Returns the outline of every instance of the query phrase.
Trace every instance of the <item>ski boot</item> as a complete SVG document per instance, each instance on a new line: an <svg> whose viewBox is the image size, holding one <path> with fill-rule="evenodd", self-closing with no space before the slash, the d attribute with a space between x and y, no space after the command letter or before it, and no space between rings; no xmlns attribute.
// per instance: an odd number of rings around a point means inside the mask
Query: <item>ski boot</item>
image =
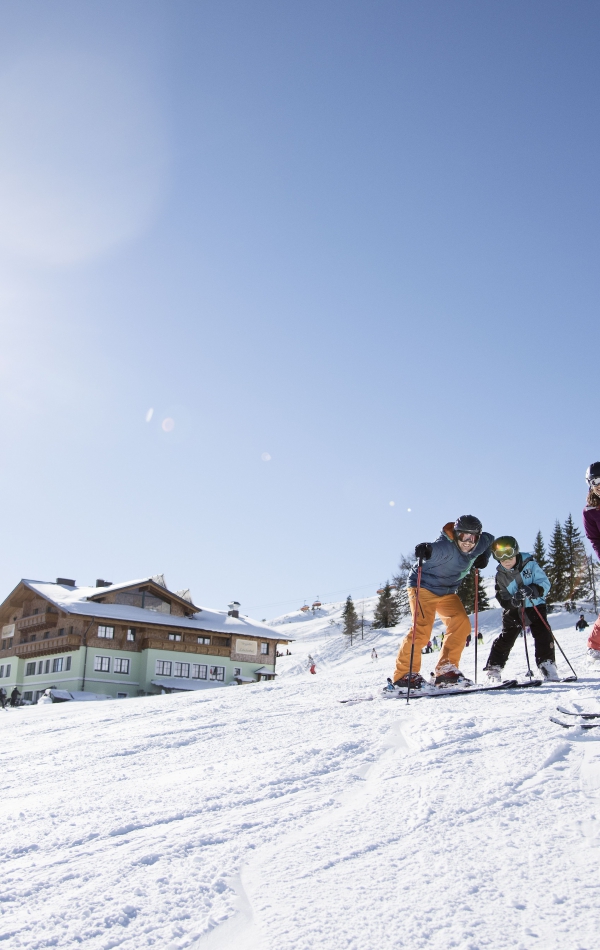
<svg viewBox="0 0 600 950"><path fill-rule="evenodd" d="M538 668L544 681L553 681L558 682L560 679L555 663L549 660L541 663Z"/></svg>
<svg viewBox="0 0 600 950"><path fill-rule="evenodd" d="M435 687L459 686L466 687L474 685L472 681L467 678L453 664L446 664L435 676Z"/></svg>
<svg viewBox="0 0 600 950"><path fill-rule="evenodd" d="M500 684L502 680L502 667L498 666L490 666L483 669L487 676L487 680L490 685Z"/></svg>
<svg viewBox="0 0 600 950"><path fill-rule="evenodd" d="M418 673L413 673L410 677L410 686L411 690L420 689L422 688L425 682L424 678ZM409 674L407 673L393 683L394 688L407 689L409 685Z"/></svg>

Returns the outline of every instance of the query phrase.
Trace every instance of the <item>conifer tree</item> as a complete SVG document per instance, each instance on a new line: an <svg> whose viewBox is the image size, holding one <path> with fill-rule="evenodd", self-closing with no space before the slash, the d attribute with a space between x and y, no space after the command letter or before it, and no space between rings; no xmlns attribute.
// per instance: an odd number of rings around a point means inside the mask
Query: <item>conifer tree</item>
<svg viewBox="0 0 600 950"><path fill-rule="evenodd" d="M552 584L549 594L546 599L548 603L564 602L567 596L567 556L563 528L557 519L549 544L549 558L546 572Z"/></svg>
<svg viewBox="0 0 600 950"><path fill-rule="evenodd" d="M410 615L410 608L407 585L408 576L414 564L415 560L414 556L401 555L397 574L393 576L392 580L396 590L396 600L398 608L398 615L400 618Z"/></svg>
<svg viewBox="0 0 600 950"><path fill-rule="evenodd" d="M377 629L390 628L395 626L399 622L400 616L399 607L395 591L392 591L389 581L386 582L380 594L379 600L374 613L374 619L372 624L372 628Z"/></svg>
<svg viewBox="0 0 600 950"><path fill-rule="evenodd" d="M457 592L468 614L473 613L475 608L475 569L473 566L469 573L462 579ZM478 590L478 611L490 609L490 605L483 579L480 572Z"/></svg>
<svg viewBox="0 0 600 950"><path fill-rule="evenodd" d="M535 540L532 553L535 560L545 572L548 565L545 548L541 531L538 531Z"/></svg>
<svg viewBox="0 0 600 950"><path fill-rule="evenodd" d="M566 581L565 600L572 603L577 599L589 596L590 592L590 586L588 572L587 557L580 530L574 524L571 513L563 525L563 532L566 561L565 577Z"/></svg>
<svg viewBox="0 0 600 950"><path fill-rule="evenodd" d="M342 614L343 624L343 633L350 637L350 644L352 645L354 636L360 628L360 621L357 615L351 595L348 595Z"/></svg>

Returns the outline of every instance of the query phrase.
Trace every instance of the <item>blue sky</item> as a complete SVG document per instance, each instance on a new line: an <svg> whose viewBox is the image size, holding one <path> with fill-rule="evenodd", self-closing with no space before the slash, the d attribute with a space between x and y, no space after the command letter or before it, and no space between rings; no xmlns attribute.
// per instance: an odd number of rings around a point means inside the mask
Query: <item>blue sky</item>
<svg viewBox="0 0 600 950"><path fill-rule="evenodd" d="M190 587L197 602L219 608L235 597L253 617L269 617L313 599L370 594L394 570L400 555L462 513L476 513L493 533L514 533L525 548L571 511L581 523L585 467L599 456L593 408L598 302L599 7L591 2L229 2L27 2L5 2L0 15L0 379L4 529L0 573L5 594L22 577L120 580L164 571L171 588Z"/></svg>

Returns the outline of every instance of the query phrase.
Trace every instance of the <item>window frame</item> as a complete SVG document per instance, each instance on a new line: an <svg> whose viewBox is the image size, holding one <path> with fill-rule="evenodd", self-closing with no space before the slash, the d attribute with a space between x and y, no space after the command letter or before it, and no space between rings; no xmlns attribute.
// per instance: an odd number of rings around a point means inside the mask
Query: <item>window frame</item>
<svg viewBox="0 0 600 950"><path fill-rule="evenodd" d="M113 626L102 624L104 625L98 625L97 632L97 637L104 639L114 639L114 635L115 627ZM106 631L111 631L110 634Z"/></svg>
<svg viewBox="0 0 600 950"><path fill-rule="evenodd" d="M172 661L157 659L155 662L155 676L172 677ZM168 667L168 672L164 671L164 667ZM159 670L159 664L163 669Z"/></svg>
<svg viewBox="0 0 600 950"><path fill-rule="evenodd" d="M63 672L64 662L64 657L54 657L52 664L52 673L58 673Z"/></svg>
<svg viewBox="0 0 600 950"><path fill-rule="evenodd" d="M129 675L130 671L130 658L114 657L113 660L113 673L118 674L125 675Z"/></svg>
<svg viewBox="0 0 600 950"><path fill-rule="evenodd" d="M31 676L36 675L36 668L37 664L36 661L31 661L26 664L25 669L25 676Z"/></svg>
<svg viewBox="0 0 600 950"><path fill-rule="evenodd" d="M94 655L94 672L110 673L110 656L98 655Z"/></svg>
<svg viewBox="0 0 600 950"><path fill-rule="evenodd" d="M221 682L225 682L225 667L219 666L211 666L209 669L209 677L210 681Z"/></svg>
<svg viewBox="0 0 600 950"><path fill-rule="evenodd" d="M191 679L202 680L207 681L208 677L208 664L192 664L192 672ZM202 671L204 671L204 675L202 675Z"/></svg>
<svg viewBox="0 0 600 950"><path fill-rule="evenodd" d="M178 678L182 678L189 679L190 667L190 663L182 662L178 661L174 663L174 669L173 676Z"/></svg>

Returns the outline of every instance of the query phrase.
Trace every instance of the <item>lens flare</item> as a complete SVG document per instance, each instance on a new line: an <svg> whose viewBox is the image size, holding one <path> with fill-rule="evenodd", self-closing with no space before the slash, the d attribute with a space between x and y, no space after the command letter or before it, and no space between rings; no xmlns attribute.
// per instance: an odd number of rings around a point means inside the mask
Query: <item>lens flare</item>
<svg viewBox="0 0 600 950"><path fill-rule="evenodd" d="M146 423L150 422L153 416L154 411L153 408L149 408L147 412L145 417Z"/></svg>
<svg viewBox="0 0 600 950"><path fill-rule="evenodd" d="M261 455L261 460L265 462L267 462L271 460L271 455L267 452L263 452Z"/></svg>
<svg viewBox="0 0 600 950"><path fill-rule="evenodd" d="M162 428L164 432L170 432L175 428L175 423L173 419L168 417L163 420L162 424Z"/></svg>

